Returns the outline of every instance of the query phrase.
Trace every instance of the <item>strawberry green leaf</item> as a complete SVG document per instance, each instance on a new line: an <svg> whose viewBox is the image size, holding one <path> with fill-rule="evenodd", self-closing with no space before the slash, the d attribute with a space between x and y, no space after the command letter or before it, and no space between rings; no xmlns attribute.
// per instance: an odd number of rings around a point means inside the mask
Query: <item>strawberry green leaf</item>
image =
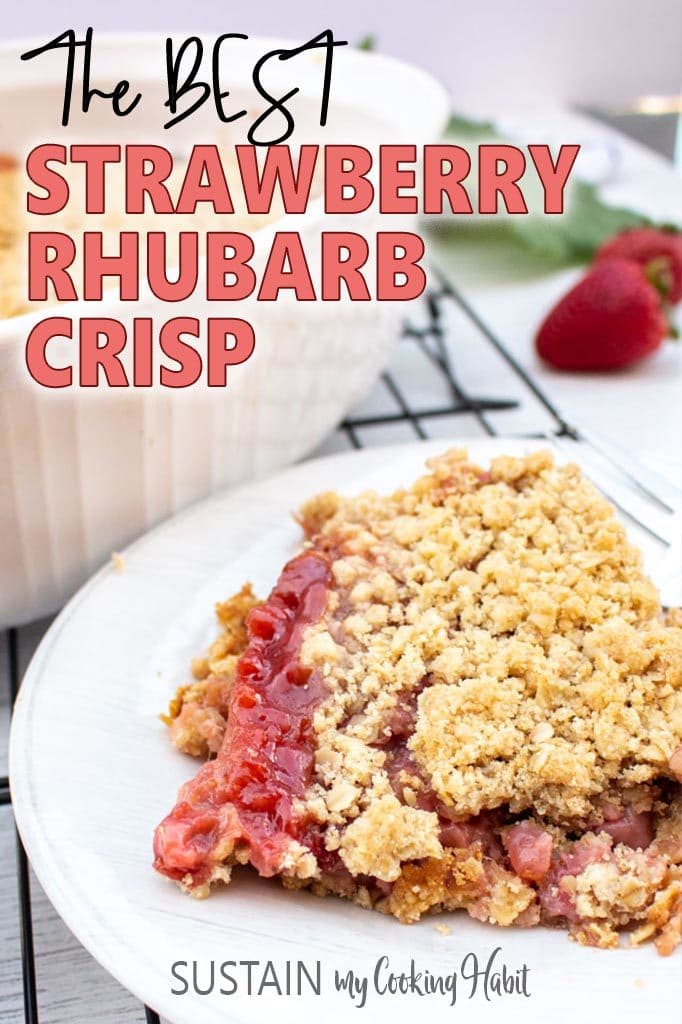
<svg viewBox="0 0 682 1024"><path fill-rule="evenodd" d="M368 34L360 39L356 45L357 50L370 51L374 51L377 46L377 40L376 36L372 34Z"/></svg>
<svg viewBox="0 0 682 1024"><path fill-rule="evenodd" d="M602 243L626 228L651 226L652 222L641 214L627 208L610 206L601 199L596 186L577 180L573 185L565 213L554 217L516 217L510 223L510 228L519 242L529 249L558 265L588 262Z"/></svg>
<svg viewBox="0 0 682 1024"><path fill-rule="evenodd" d="M470 136L486 136L495 134L495 127L493 123L489 121L472 119L460 114L453 112L451 115L445 130L445 135Z"/></svg>

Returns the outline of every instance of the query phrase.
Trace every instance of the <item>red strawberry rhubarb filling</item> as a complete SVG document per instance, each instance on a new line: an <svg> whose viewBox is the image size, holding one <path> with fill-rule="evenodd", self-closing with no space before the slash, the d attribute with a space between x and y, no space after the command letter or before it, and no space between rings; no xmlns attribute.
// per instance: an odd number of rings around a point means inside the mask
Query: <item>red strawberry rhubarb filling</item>
<svg viewBox="0 0 682 1024"><path fill-rule="evenodd" d="M268 600L250 612L248 619L248 646L238 662L225 739L216 759L205 764L196 776L181 789L177 804L156 830L154 842L155 869L173 879L184 882L191 890L208 882L237 846L247 851L247 858L263 876L272 876L280 870L282 859L291 843L301 835L303 826L294 813L293 800L303 795L312 777L314 757L313 711L326 692L321 676L300 664L298 657L304 628L320 619L326 604L329 581L329 562L319 554L304 553L287 564Z"/></svg>
<svg viewBox="0 0 682 1024"><path fill-rule="evenodd" d="M512 815L503 807L464 818L438 798L426 773L417 763L408 743L414 732L418 695L429 680L425 680L409 697L399 700L389 716L378 746L386 752L385 767L393 789L399 800L438 815L440 842L445 850L467 851L481 856L485 874L494 886L501 870L511 872L536 892L538 912L547 923L560 919L574 926L590 922L588 917L582 917L576 901L576 880L595 864L614 865L618 857L619 870L644 866L655 873L660 870L655 847L649 849L655 838L653 814L649 811L637 811L630 805L603 804L599 818L583 827L584 835L571 839L566 835L556 836L535 820ZM518 923L535 923L537 916L521 915ZM649 851L643 859L638 851Z"/></svg>
<svg viewBox="0 0 682 1024"><path fill-rule="evenodd" d="M204 655L192 663L193 681L176 692L165 720L179 749L210 760L181 791L175 808L155 832L155 867L198 896L214 883L228 881L232 865L250 862L263 876L280 876L286 887L337 894L410 923L429 913L463 910L481 922L528 927L542 923L565 928L581 943L612 947L626 929L635 945L652 937L663 954L682 942L682 743L675 710L682 688L682 611L664 613L612 511L575 466L555 466L547 453L499 457L485 471L454 450L430 462L428 475L389 496L368 492L354 499L326 492L306 503L299 516L307 540L300 556L289 563L263 605L248 585L218 606L219 635ZM641 268L631 262L625 268L646 307ZM598 272L614 275L612 260Z"/></svg>

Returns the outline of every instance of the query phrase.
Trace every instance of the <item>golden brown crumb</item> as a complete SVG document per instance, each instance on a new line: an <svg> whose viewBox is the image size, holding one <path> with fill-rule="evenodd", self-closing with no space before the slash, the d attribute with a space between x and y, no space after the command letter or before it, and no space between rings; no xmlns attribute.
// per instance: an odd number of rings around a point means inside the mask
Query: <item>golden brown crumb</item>
<svg viewBox="0 0 682 1024"><path fill-rule="evenodd" d="M670 608L665 611L663 618L666 625L673 626L682 627L682 608Z"/></svg>
<svg viewBox="0 0 682 1024"><path fill-rule="evenodd" d="M657 949L663 955L670 955L682 940L682 871L678 868L672 868L668 875L669 883L657 892L647 912L645 923L630 934L631 945L638 945L654 936Z"/></svg>
<svg viewBox="0 0 682 1024"><path fill-rule="evenodd" d="M352 875L367 874L385 881L393 881L399 876L402 862L412 859L438 855L441 851L438 835L439 829L437 815L419 811L401 804L393 794L386 794L375 801L345 829L340 845L341 858Z"/></svg>
<svg viewBox="0 0 682 1024"><path fill-rule="evenodd" d="M682 782L682 744L673 751L668 760L669 768L678 781Z"/></svg>
<svg viewBox="0 0 682 1024"><path fill-rule="evenodd" d="M661 624L658 598L611 507L574 466L556 466L547 451L520 458L495 458L488 474L466 462L463 452L452 452L431 462L432 475L386 498L370 493L351 499L324 495L305 506L302 516L315 546L330 551L335 583L326 618L306 632L302 660L325 672L331 693L315 714L318 743L316 782L307 798L314 819L339 825L353 820L389 789L379 743L393 707L430 680L418 699L414 733L408 747L440 799L464 817L506 804L516 813L529 809L558 824L586 822L603 792L674 775L668 761L682 737L682 630ZM343 789L344 803L329 797Z"/></svg>
<svg viewBox="0 0 682 1024"><path fill-rule="evenodd" d="M327 682L327 694L313 711L315 758L311 785L293 801L294 818L314 829L330 862L293 842L280 863L281 879L290 887L310 886L318 895L332 892L410 923L426 913L464 909L474 918L503 926L562 925L578 943L608 948L618 945L621 928L631 928L634 945L653 936L661 953L668 953L682 938L682 801L679 797L682 742L682 616L661 609L658 597L612 508L574 465L556 466L548 452L494 459L488 472L468 462L465 452L454 450L430 462L430 473L388 497L369 492L350 499L327 492L308 502L299 515L310 547L328 557L333 581L322 618L303 631L299 661ZM169 717L179 747L206 756L222 736L234 667L246 640L245 616L256 600L247 587L221 608L223 632L206 656L192 664L196 682L178 692ZM512 866L507 839L519 822L552 847L541 877ZM636 829L646 836L638 848Z"/></svg>
<svg viewBox="0 0 682 1024"><path fill-rule="evenodd" d="M193 659L191 667L195 682L179 688L169 704L168 713L161 718L168 727L171 740L179 750L196 757L206 757L218 751L223 739L236 664L247 643L246 620L249 612L258 603L253 593L251 585L247 583L235 595L216 606L216 614L221 630L205 656Z"/></svg>
<svg viewBox="0 0 682 1024"><path fill-rule="evenodd" d="M23 278L23 263L22 239L24 234L22 209L21 182L18 164L12 157L0 154L0 318L10 317L24 311L26 303L26 288Z"/></svg>
<svg viewBox="0 0 682 1024"><path fill-rule="evenodd" d="M116 572L123 572L125 568L125 559L120 553L116 552L112 552L111 558L111 562L113 567Z"/></svg>
<svg viewBox="0 0 682 1024"><path fill-rule="evenodd" d="M469 907L480 898L485 886L485 876L480 852L468 850L448 850L438 858L426 859L420 863L406 864L393 887L389 898L388 910L404 923L416 922L424 913L435 910L455 910Z"/></svg>

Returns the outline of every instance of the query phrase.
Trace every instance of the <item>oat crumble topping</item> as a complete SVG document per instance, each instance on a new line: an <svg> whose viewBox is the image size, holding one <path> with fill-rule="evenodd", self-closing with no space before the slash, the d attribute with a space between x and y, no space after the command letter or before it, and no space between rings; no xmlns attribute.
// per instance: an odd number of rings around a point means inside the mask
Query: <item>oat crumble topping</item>
<svg viewBox="0 0 682 1024"><path fill-rule="evenodd" d="M641 559L607 503L575 465L556 466L548 452L494 459L488 471L468 463L465 451L453 450L428 463L430 472L409 488L384 497L371 492L352 498L322 493L300 511L306 550L328 560L331 579L324 614L300 636L299 669L324 682L324 695L311 712L314 746L309 782L291 803L299 832L277 868L286 884L337 893L410 922L426 912L464 908L474 917L502 925L560 924L580 942L607 947L618 943L618 930L629 927L634 944L653 936L661 952L669 953L682 938L682 616L677 609L663 615L656 590L642 571ZM218 609L223 631L206 658L194 663L195 682L177 693L168 716L171 738L181 750L206 758L223 745L235 671L249 640L245 621L257 602L249 586Z"/></svg>

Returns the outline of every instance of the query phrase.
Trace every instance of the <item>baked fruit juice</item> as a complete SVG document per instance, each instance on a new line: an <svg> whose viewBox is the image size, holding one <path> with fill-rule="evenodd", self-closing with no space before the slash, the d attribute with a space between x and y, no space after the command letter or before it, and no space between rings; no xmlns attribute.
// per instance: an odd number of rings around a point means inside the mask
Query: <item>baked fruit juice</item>
<svg viewBox="0 0 682 1024"><path fill-rule="evenodd" d="M682 619L678 611L665 612L613 510L575 466L556 466L547 452L494 459L488 471L471 464L462 451L452 451L430 462L430 472L409 488L384 497L371 492L349 499L327 492L304 505L299 516L306 540L262 604L247 587L217 610L223 629L208 655L194 664L195 682L177 692L166 720L175 746L206 761L155 833L155 867L195 895L207 895L213 882L228 882L233 865L248 863L289 887L336 894L410 922L425 914L464 908L473 918L500 925L565 927L582 944L616 946L624 929L635 944L653 936L661 953L669 953L682 933Z"/></svg>

